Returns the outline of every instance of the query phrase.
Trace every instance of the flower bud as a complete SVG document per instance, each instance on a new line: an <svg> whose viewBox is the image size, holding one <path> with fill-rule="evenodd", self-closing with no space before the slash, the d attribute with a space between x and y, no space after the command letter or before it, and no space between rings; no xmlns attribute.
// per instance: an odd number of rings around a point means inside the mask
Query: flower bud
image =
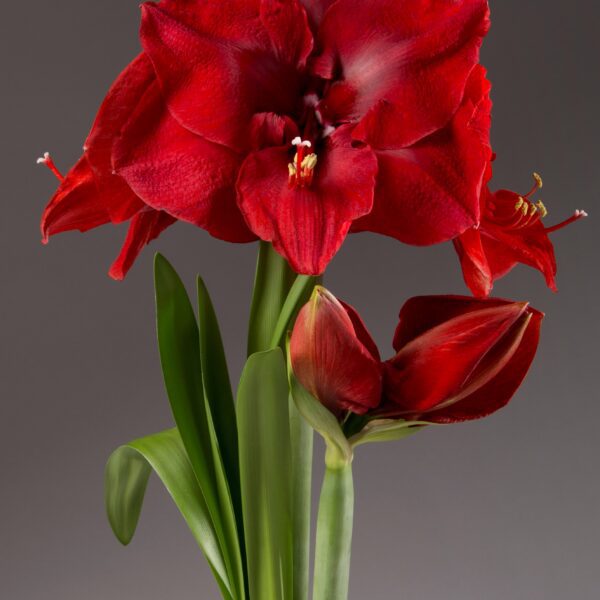
<svg viewBox="0 0 600 600"><path fill-rule="evenodd" d="M542 314L525 303L494 299L482 300L452 296L412 298L402 309L394 341L396 356L385 363L383 412L388 416L442 423L476 419L492 413L507 404L525 377L537 349Z"/></svg>
<svg viewBox="0 0 600 600"><path fill-rule="evenodd" d="M377 407L381 400L382 370L380 358L375 344L355 310L339 301L324 288L317 285L310 300L300 311L291 337L290 348L291 363L295 376L304 387L334 414L339 417L346 411L363 414Z"/></svg>

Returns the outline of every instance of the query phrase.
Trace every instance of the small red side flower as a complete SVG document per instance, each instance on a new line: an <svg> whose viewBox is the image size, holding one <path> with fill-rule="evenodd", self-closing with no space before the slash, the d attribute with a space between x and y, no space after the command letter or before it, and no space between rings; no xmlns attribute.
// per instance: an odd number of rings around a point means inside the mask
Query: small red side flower
<svg viewBox="0 0 600 600"><path fill-rule="evenodd" d="M350 230L380 232L413 244L429 244L452 239L479 221L479 196L489 152L489 85L478 62L480 45L489 25L486 0L337 0L222 0L218 2L163 0L142 5L142 54L120 76L102 106L80 163L67 177L44 216L44 235L128 220L141 211L164 211L160 226L177 219L190 222L225 240L239 243L259 238L271 242L298 273L321 274ZM160 232L155 219L140 220L126 264L130 263L135 250Z"/></svg>
<svg viewBox="0 0 600 600"><path fill-rule="evenodd" d="M502 277L518 264L521 263L539 270L543 275L549 288L556 292L556 284L555 280L557 268L554 250L549 234L587 216L586 211L578 210L568 219L554 226L546 227L543 222L548 212L543 202L533 196L542 186L542 179L538 174L534 174L534 186L527 194L522 195L506 190L492 192L486 187L481 196L481 221L478 227L468 229L453 241L460 260L465 282L476 297L487 297L492 290L494 281ZM491 176L491 167L488 172Z"/></svg>
<svg viewBox="0 0 600 600"><path fill-rule="evenodd" d="M394 340L395 356L382 363L374 342L354 309L336 299L323 288L317 288L311 300L301 311L292 335L290 349L293 370L301 384L342 420L348 411L372 418L385 418L446 423L477 419L493 413L508 403L525 377L537 349L542 314L525 303L496 299L481 300L458 296L435 296L411 298L402 309Z"/></svg>

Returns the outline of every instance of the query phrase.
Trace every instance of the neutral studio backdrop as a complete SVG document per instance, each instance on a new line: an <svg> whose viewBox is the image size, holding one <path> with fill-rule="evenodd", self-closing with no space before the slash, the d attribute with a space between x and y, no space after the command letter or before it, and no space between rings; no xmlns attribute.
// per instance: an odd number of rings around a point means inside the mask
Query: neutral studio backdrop
<svg viewBox="0 0 600 600"><path fill-rule="evenodd" d="M196 271L205 277L217 306L234 377L241 369L256 245L227 245L188 225L176 225L145 251L123 284L112 281L105 275L126 231L109 226L86 234L63 234L42 247L38 227L40 213L56 185L49 172L35 166L35 158L49 149L63 170L75 162L96 110L111 81L137 52L138 2L133 0L37 0L9 3L2 9L0 41L2 88L0 95L1 244L0 555L0 598L8 600L184 600L217 598L209 570L166 492L153 480L135 539L127 549L113 539L103 512L103 466L111 450L127 440L170 427L171 419L162 384L154 336L151 256L159 248L191 285ZM527 191L533 169L545 175L543 198L550 210L549 223L564 219L576 208L587 209L592 217L554 235L559 263L559 294L548 292L540 275L521 266L497 285L496 295L528 300L547 313L540 352L525 384L507 409L484 421L427 431L404 442L361 448L355 460L356 510L350 599L371 600L595 600L599 597L600 527L600 441L598 267L600 228L599 106L600 6L593 0L558 2L493 0L493 28L482 53L493 83L496 185ZM389 355L398 309L408 296L431 293L466 293L452 247L448 244L426 249L411 248L386 238L363 234L349 238L327 273L327 287L359 308L384 353ZM315 458L318 476L322 457L320 446Z"/></svg>

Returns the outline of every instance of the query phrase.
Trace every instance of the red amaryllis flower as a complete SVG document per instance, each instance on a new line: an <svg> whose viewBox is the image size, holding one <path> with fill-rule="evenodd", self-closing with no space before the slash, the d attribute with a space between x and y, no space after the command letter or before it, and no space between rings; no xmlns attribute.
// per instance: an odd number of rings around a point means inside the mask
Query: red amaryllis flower
<svg viewBox="0 0 600 600"><path fill-rule="evenodd" d="M460 259L465 282L476 297L487 297L492 290L494 281L502 277L520 262L538 270L543 274L550 289L556 291L555 279L557 268L553 245L549 238L549 234L587 216L586 211L578 210L568 219L552 227L544 227L543 220L549 213L541 200L535 200L534 195L542 186L542 179L538 174L534 174L534 185L527 194L522 195L506 190L492 192L486 186L481 197L481 221L479 226L467 230L453 241ZM487 173L491 176L491 167Z"/></svg>
<svg viewBox="0 0 600 600"><path fill-rule="evenodd" d="M536 353L543 314L524 303L498 299L475 299L459 296L414 297L403 306L393 344L397 354L385 363L383 414L411 420L416 419L439 423L448 423L482 418L500 409L508 403L524 379Z"/></svg>
<svg viewBox="0 0 600 600"><path fill-rule="evenodd" d="M317 288L311 300L301 311L292 335L290 349L293 371L302 385L340 418L348 411L374 418L397 418L444 423L482 418L507 404L525 377L537 349L542 314L523 303L494 299L481 300L456 296L417 297L409 300L402 309L394 340L395 356L382 364L374 342L354 309L336 299L323 288Z"/></svg>
<svg viewBox="0 0 600 600"><path fill-rule="evenodd" d="M450 239L478 222L481 181L489 155L489 88L482 69L477 67L479 48L488 26L488 9L486 0L373 0L367 3L359 0L223 0L217 3L198 0L164 0L143 5L141 36L144 54L130 65L107 100L113 109L95 124L102 132L103 165L92 160L91 143L84 159L91 164L101 199L109 176L138 200L137 204L195 224L224 239L241 243L258 237L271 242L299 273L321 274L350 229L378 231L411 243L427 244ZM48 233L69 228L90 228L102 222L125 220L136 212L108 210L89 200L98 209L93 218L73 216L57 229L50 217L46 219Z"/></svg>

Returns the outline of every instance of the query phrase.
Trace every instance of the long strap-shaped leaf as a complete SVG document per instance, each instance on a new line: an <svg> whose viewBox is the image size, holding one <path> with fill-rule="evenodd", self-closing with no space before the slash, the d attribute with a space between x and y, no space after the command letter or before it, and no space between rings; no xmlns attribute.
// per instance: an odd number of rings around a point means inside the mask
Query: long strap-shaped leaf
<svg viewBox="0 0 600 600"><path fill-rule="evenodd" d="M177 430L173 429L136 440L118 448L112 453L107 462L105 474L105 501L108 518L114 533L121 543L127 545L133 538L141 510L148 479L152 470L158 475L176 504L198 544L206 557L225 600L230 600L234 598L218 540L203 496Z"/></svg>
<svg viewBox="0 0 600 600"><path fill-rule="evenodd" d="M200 354L204 395L210 408L215 431L230 489L238 524L238 533L243 541L243 521L241 505L238 442L236 414L226 359L218 322L209 293L202 279L197 277ZM239 544L243 548L243 542Z"/></svg>
<svg viewBox="0 0 600 600"><path fill-rule="evenodd" d="M286 369L282 351L278 348L273 350L254 354L248 359L240 381L237 406L243 510L247 552L250 598L258 600L291 600L293 584L292 563L291 517L290 480L291 472Z"/></svg>
<svg viewBox="0 0 600 600"><path fill-rule="evenodd" d="M221 549L236 600L245 598L242 560L234 510L226 476L221 458L219 445L209 406L205 399L200 356L200 339L195 316L183 284L174 269L159 253L155 260L155 277L158 339L164 379L173 414L186 450L204 497Z"/></svg>

